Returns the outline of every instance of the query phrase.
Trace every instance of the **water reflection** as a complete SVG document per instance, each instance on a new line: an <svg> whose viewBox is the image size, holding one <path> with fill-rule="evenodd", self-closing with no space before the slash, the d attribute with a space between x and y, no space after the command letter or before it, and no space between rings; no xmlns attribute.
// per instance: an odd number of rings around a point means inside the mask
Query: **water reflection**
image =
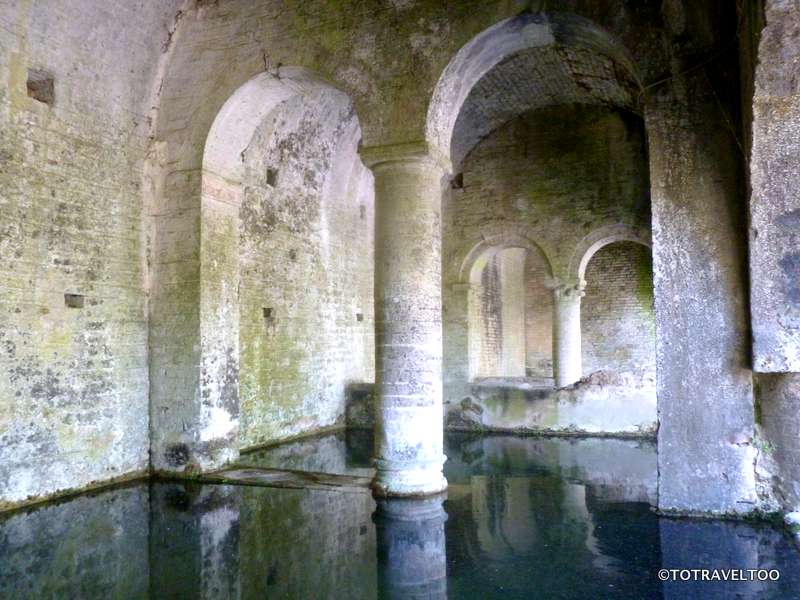
<svg viewBox="0 0 800 600"><path fill-rule="evenodd" d="M183 482L163 482L117 489L0 517L0 598L429 598L800 598L800 560L790 541L780 532L760 524L658 518L649 507L655 496L655 451L651 444L614 440L578 440L454 435L447 436L448 497L413 500L375 500L365 492L195 485ZM299 446L279 452L322 469L369 469L370 437L337 437L312 443L313 450L332 452L333 456L317 456ZM659 568L777 568L782 572L780 582L660 583L655 574ZM264 453L258 460L277 460L277 454Z"/></svg>
<svg viewBox="0 0 800 600"><path fill-rule="evenodd" d="M377 530L377 551L379 571L379 597L389 599L417 599L444 600L447 596L447 568L444 524L448 517L443 507L445 495L422 499L379 499L373 519Z"/></svg>

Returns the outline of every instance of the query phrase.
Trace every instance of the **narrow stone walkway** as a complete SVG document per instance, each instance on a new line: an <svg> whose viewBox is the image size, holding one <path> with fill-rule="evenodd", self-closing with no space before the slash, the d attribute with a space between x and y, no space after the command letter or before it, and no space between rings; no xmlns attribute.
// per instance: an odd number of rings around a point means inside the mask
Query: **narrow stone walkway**
<svg viewBox="0 0 800 600"><path fill-rule="evenodd" d="M302 489L317 489L364 493L370 492L371 477L355 476L325 473L236 466L230 468L200 476L198 480L203 483L207 483Z"/></svg>

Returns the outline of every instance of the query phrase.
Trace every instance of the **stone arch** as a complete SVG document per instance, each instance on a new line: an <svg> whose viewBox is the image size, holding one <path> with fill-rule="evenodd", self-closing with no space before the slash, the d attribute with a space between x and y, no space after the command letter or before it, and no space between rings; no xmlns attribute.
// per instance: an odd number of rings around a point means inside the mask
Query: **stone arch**
<svg viewBox="0 0 800 600"><path fill-rule="evenodd" d="M295 96L312 93L323 88L335 89L332 85L314 73L299 67L282 67L274 72L262 72L240 86L228 99L216 115L206 138L202 161L202 167L204 174L223 178L229 181L240 181L243 173L242 154L249 144L257 128L278 105Z"/></svg>
<svg viewBox="0 0 800 600"><path fill-rule="evenodd" d="M214 469L237 458L240 444L239 336L240 248L240 211L244 196L245 154L257 131L282 107L298 97L321 103L318 113L323 120L331 98L347 96L312 72L299 67L284 67L272 71L258 73L234 90L209 122L203 114L192 124L191 131L176 133L164 121L156 129L165 129L165 142L155 142L152 168L154 204L163 202L162 213L154 218L155 241L154 245L151 346L160 348L158 360L151 363L151 403L154 407L151 425L151 452L155 469L169 471ZM361 130L343 131L335 147L346 147L354 162L358 160L356 149ZM349 163L334 166L345 178L364 173ZM199 156L196 142L179 142L172 137L203 140Z"/></svg>
<svg viewBox="0 0 800 600"><path fill-rule="evenodd" d="M628 89L608 96L608 89L591 91L588 95L592 101L608 104L621 104L638 111L641 94L630 91L640 92L642 88L634 63L626 49L611 34L588 19L571 13L553 12L526 12L497 23L475 36L456 53L442 73L436 85L429 105L426 123L426 138L432 152L445 158L457 168L466 153L465 149L454 149L453 144L457 120L470 93L484 76L497 66L520 52L534 49L563 48L588 51L609 58L613 77L624 81L620 86ZM559 102L551 97L544 97L544 104ZM489 126L489 130L476 133L481 137L489 133L496 124ZM576 100L572 98L560 98L560 102Z"/></svg>
<svg viewBox="0 0 800 600"><path fill-rule="evenodd" d="M496 254L504 249L517 248L524 249L539 257L544 261L549 276L553 277L553 271L551 261L540 245L530 238L522 234L514 233L501 233L483 239L471 248L462 262L459 272L459 282L467 284L473 283L489 260Z"/></svg>
<svg viewBox="0 0 800 600"><path fill-rule="evenodd" d="M576 282L583 285L586 268L594 254L604 247L615 242L626 241L634 242L652 248L650 231L642 228L636 228L619 224L602 227L593 231L583 238L572 253L569 264L567 277L569 282Z"/></svg>
<svg viewBox="0 0 800 600"><path fill-rule="evenodd" d="M459 277L460 287L466 294L465 300L466 308L465 318L467 353L466 371L469 380L482 377L493 376L526 377L529 353L528 302L527 270L529 266L527 256L535 257L535 268L544 267L544 279L541 283L547 288L551 285L553 272L549 258L540 245L524 234L507 232L487 237L472 247L462 262ZM485 271L496 256L499 260L492 271L494 277ZM521 250L523 254L515 253L509 256L506 251ZM551 325L548 319L543 326L549 329Z"/></svg>
<svg viewBox="0 0 800 600"><path fill-rule="evenodd" d="M579 269L580 283L583 295L581 303L581 361L584 375L603 372L605 376L636 389L654 389L656 372L654 284L652 272L652 249L648 239L624 232L600 238L584 252Z"/></svg>

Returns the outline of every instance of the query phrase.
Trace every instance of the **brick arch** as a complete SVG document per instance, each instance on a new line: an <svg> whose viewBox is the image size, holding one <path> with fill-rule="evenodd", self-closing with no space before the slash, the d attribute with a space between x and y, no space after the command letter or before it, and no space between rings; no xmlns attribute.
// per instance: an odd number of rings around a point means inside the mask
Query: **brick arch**
<svg viewBox="0 0 800 600"><path fill-rule="evenodd" d="M596 229L583 238L574 250L571 256L568 269L568 281L583 283L587 265L593 256L604 247L615 242L628 241L640 244L652 248L650 231L646 229L639 229L620 224L614 224Z"/></svg>
<svg viewBox="0 0 800 600"><path fill-rule="evenodd" d="M514 233L503 233L485 238L471 248L462 262L459 272L459 282L468 284L474 282L488 262L499 252L506 249L515 248L524 249L541 258L546 266L548 276L553 277L552 263L546 253L539 244L532 239L522 234Z"/></svg>
<svg viewBox="0 0 800 600"><path fill-rule="evenodd" d="M151 425L151 456L154 469L171 472L210 470L238 458L240 438L239 361L239 298L240 208L242 203L243 155L260 126L293 97L309 97L312 104L332 95L347 96L313 73L299 67L283 67L274 71L257 73L233 91L210 120L206 113L189 120L184 130L172 129L167 121L158 125L171 133L162 141L155 142L156 151L148 168L153 175L152 203L164 208L154 219L151 312L151 345L160 349L150 368L151 402L154 407ZM353 161L357 161L357 131L339 141ZM319 119L327 118L324 107L319 109ZM353 172L340 165L341 172Z"/></svg>
<svg viewBox="0 0 800 600"><path fill-rule="evenodd" d="M636 111L641 98L642 87L636 67L627 50L613 35L589 19L566 12L526 12L495 24L474 37L456 53L440 76L429 104L426 122L426 139L432 151L453 164L456 170L471 147L495 128L516 114L549 104L575 102L619 105ZM526 53L530 62L516 71L519 76L532 78L518 87L540 89L536 94L524 94L506 106L489 107L493 92L477 89L490 78L493 72L507 67L509 63L525 58ZM467 103L475 89L480 98L477 118L467 119L474 132L464 140L456 140L458 122L475 102ZM555 61L560 66L543 75L534 73ZM598 58L608 61L599 72L592 72L599 64ZM548 85L547 77L559 79L559 85ZM604 80L603 85L591 90L594 80ZM509 89L500 95L507 96L515 90ZM617 90L609 95L613 87Z"/></svg>

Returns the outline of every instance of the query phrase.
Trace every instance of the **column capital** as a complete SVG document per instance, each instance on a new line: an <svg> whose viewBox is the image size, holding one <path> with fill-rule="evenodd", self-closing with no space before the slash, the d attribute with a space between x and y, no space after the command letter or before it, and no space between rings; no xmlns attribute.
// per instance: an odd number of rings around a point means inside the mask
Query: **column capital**
<svg viewBox="0 0 800 600"><path fill-rule="evenodd" d="M413 141L402 143L361 148L359 152L361 158L365 165L372 170L403 163L416 163L425 164L439 169L444 173L449 173L452 169L450 161L426 141Z"/></svg>
<svg viewBox="0 0 800 600"><path fill-rule="evenodd" d="M586 280L580 279L564 279L556 277L550 277L545 282L545 286L552 291L557 299L579 299L585 295Z"/></svg>

